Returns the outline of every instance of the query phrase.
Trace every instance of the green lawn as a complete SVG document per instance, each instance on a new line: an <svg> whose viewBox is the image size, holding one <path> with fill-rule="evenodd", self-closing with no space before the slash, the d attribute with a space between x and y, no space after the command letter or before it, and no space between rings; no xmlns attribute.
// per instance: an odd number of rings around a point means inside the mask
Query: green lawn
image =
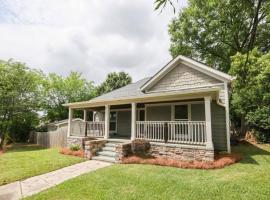
<svg viewBox="0 0 270 200"><path fill-rule="evenodd" d="M57 149L48 149L44 148L34 145L16 145L0 156L0 185L23 179L58 169L75 163L81 162L83 159L76 157L63 155L59 153Z"/></svg>
<svg viewBox="0 0 270 200"><path fill-rule="evenodd" d="M242 145L237 147L233 148L234 152L243 152L244 158L241 162L225 168L216 170L194 170L145 165L116 165L98 170L65 182L53 188L46 190L28 199L49 199L53 200L82 199L158 199L192 199L196 200L201 199L270 199L270 145L264 145L257 146L247 145Z"/></svg>

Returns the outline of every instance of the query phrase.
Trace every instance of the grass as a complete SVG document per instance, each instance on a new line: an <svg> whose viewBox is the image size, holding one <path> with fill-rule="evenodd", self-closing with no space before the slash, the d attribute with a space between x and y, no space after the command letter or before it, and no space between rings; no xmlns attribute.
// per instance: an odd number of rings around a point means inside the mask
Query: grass
<svg viewBox="0 0 270 200"><path fill-rule="evenodd" d="M58 153L58 149L49 149L34 145L15 145L6 151L4 154L0 155L0 185L6 184L12 182L30 177L41 174L51 171L73 164L83 161L83 159L76 157L63 155Z"/></svg>
<svg viewBox="0 0 270 200"><path fill-rule="evenodd" d="M65 182L57 186L42 192L27 199L31 200L44 199L48 200L89 199L93 200L108 199L173 199L240 199L269 199L270 195L270 145L260 145L256 146L250 145L241 145L233 148L234 152L243 153L244 159L238 163L221 169L211 170L185 169L147 165L128 165L120 164L105 168L86 174Z"/></svg>

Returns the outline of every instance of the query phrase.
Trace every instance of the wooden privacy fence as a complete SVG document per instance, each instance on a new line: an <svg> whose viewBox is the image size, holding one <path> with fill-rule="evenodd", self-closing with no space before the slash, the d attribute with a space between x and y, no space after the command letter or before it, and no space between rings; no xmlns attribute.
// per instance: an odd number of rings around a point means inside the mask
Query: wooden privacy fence
<svg viewBox="0 0 270 200"><path fill-rule="evenodd" d="M62 127L55 131L43 132L35 132L31 133L32 135L31 143L32 142L41 146L48 147L48 148L59 147L65 147L67 142L67 127Z"/></svg>

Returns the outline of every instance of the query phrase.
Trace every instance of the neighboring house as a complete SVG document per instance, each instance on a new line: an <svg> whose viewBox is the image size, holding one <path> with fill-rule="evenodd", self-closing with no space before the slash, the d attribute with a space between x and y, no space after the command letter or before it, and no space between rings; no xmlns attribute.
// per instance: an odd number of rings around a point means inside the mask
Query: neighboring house
<svg viewBox="0 0 270 200"><path fill-rule="evenodd" d="M62 120L53 122L47 124L47 131L56 131L62 128L67 128L68 126L68 119L64 119L66 120ZM83 128L83 124L84 120L79 118L74 118L76 119L72 119L73 123L72 130L72 132L81 133ZM84 135L83 133L82 135Z"/></svg>
<svg viewBox="0 0 270 200"><path fill-rule="evenodd" d="M87 132L88 136L104 138L107 142L118 141L122 141L129 142L135 139L143 139L151 141L151 154L185 160L213 160L214 156L214 151L225 151L230 152L229 109L229 88L233 77L229 75L209 67L192 59L182 56L178 56L150 78L146 78L88 101L66 104L65 106L69 107L69 122L68 137L69 143L79 141L78 137L74 137L77 133L72 132L72 114L74 109L84 110L85 116L84 120L87 121L86 117L88 111L94 111L93 122L87 122ZM118 149L116 154L106 152L106 147L104 151L99 153L103 156L125 154Z"/></svg>

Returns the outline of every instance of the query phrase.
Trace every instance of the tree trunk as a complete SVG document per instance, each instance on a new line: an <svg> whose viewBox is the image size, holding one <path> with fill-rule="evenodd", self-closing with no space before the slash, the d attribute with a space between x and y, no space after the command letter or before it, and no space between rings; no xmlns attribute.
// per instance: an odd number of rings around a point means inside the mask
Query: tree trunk
<svg viewBox="0 0 270 200"><path fill-rule="evenodd" d="M246 137L245 136L247 129L246 125L246 121L244 117L241 117L241 123L240 136Z"/></svg>

